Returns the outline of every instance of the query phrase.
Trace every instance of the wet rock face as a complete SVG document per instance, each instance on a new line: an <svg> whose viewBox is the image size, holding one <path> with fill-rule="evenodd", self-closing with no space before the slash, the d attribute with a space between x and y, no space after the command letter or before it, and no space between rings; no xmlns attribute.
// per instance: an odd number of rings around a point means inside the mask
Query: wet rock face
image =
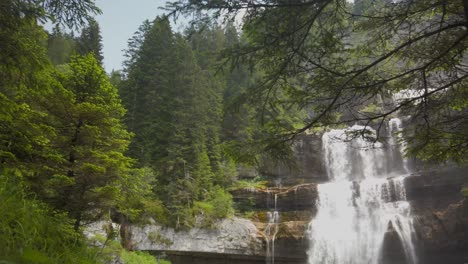
<svg viewBox="0 0 468 264"><path fill-rule="evenodd" d="M265 210L274 209L275 205L275 194L276 196L276 209L283 212L286 211L314 210L316 200L318 196L316 184L311 183L309 184L301 184L286 188L255 189L240 189L231 191L234 201L240 206L246 208L250 207L256 210Z"/></svg>
<svg viewBox="0 0 468 264"><path fill-rule="evenodd" d="M405 253L402 242L398 234L394 228L390 227L388 231L386 232L384 236L381 260L381 264L407 264Z"/></svg>
<svg viewBox="0 0 468 264"><path fill-rule="evenodd" d="M468 202L465 198L450 204L445 207L436 206L426 203L416 203L415 206L418 210L417 214L416 229L419 241L421 255L426 263L444 263L442 262L431 262L433 257L448 255L462 263L461 260L468 261Z"/></svg>
<svg viewBox="0 0 468 264"><path fill-rule="evenodd" d="M316 183L310 183L287 187L252 190L243 189L232 191L234 198L238 203L253 202L254 213L250 220L239 218L221 220L214 229L196 228L186 231L178 231L155 224L142 227L123 225L120 229L121 233L125 233L121 242L128 243L127 247L136 250L148 250L156 255L163 254L175 264L256 264L265 263L266 245L265 228L267 224L266 213L274 208L274 196L277 196L277 209L279 213L279 228L275 242L275 264L306 264L309 242L306 233L310 222L316 210L315 205L318 196ZM461 264L468 263L468 202L460 193L462 186L468 183L468 174L465 169L448 168L444 170L423 172L407 177L405 181L407 195L415 221L416 243L419 259L418 264ZM384 237L380 264L407 264L401 240L390 225ZM96 224L98 230L106 225ZM91 230L96 234L102 231Z"/></svg>
<svg viewBox="0 0 468 264"><path fill-rule="evenodd" d="M467 168L446 168L446 169L434 171L429 171L414 175L407 178L405 183L407 191L407 196L411 203L412 208L412 212L415 217L415 227L417 238L418 251L420 258L420 263L431 264L468 263L468 201L462 196L461 192L462 186L468 184L468 173Z"/></svg>
<svg viewBox="0 0 468 264"><path fill-rule="evenodd" d="M268 245L272 245L271 237L267 235L268 218L267 214L276 209L279 214L278 232L275 236L274 243L274 248L275 263L307 263L307 256L306 252L309 247L309 242L306 233L309 223L316 210L317 186L314 182L307 184L301 184L289 187L281 187L253 190L243 189L232 191L233 197L237 204L254 211L251 218L262 236L264 252L261 254L265 255ZM241 263L257 263L250 260ZM262 262L265 263L265 257Z"/></svg>
<svg viewBox="0 0 468 264"><path fill-rule="evenodd" d="M275 243L276 247L275 252L276 257L282 257L287 256L292 257L296 259L307 259L307 251L309 247L309 242L306 236L307 229L309 224L310 220L305 221L289 221L281 223L277 236L277 240Z"/></svg>
<svg viewBox="0 0 468 264"><path fill-rule="evenodd" d="M428 200L432 202L436 202L436 200L451 200L459 198L462 187L465 183L468 183L468 167L464 168L452 167L443 169L420 172L406 178L405 183L407 198L409 200Z"/></svg>
<svg viewBox="0 0 468 264"><path fill-rule="evenodd" d="M281 178L282 182L281 183L286 186L291 186L303 183L324 182L328 180L322 154L322 144L321 135L315 134L306 135L302 134L297 136L294 146L294 153L296 164L291 168L284 164L276 164L271 161L265 161L263 166L260 170L261 174L277 179Z"/></svg>
<svg viewBox="0 0 468 264"><path fill-rule="evenodd" d="M165 258L170 260L172 264L266 264L265 256L253 256L239 255L217 254L213 254L195 253L185 254L181 252L168 252L165 254ZM275 260L275 264L307 264L306 260L299 258L290 258L277 257Z"/></svg>

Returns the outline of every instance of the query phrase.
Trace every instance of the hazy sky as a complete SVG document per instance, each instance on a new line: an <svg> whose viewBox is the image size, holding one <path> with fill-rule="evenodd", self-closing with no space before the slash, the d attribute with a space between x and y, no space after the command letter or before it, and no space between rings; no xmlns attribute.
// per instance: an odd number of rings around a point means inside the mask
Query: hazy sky
<svg viewBox="0 0 468 264"><path fill-rule="evenodd" d="M104 66L108 73L113 69L121 69L124 58L123 51L127 46L127 41L139 27L145 19L153 20L158 15L164 14L164 10L158 8L165 6L167 1L159 0L96 0L96 5L102 10L103 14L96 17L100 25L103 43ZM172 26L175 31L181 26L181 22L178 23Z"/></svg>

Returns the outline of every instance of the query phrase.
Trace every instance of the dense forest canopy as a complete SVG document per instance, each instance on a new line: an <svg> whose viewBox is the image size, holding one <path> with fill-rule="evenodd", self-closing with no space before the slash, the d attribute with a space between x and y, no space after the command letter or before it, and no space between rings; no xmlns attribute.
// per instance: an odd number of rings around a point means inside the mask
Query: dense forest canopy
<svg viewBox="0 0 468 264"><path fill-rule="evenodd" d="M166 7L175 14L191 14L199 21L222 18L232 21L243 14L243 32L248 41L230 49L228 58L235 63L241 61L260 66L264 72L262 84L250 94L256 100L260 98L274 107L290 105L310 112L305 125L294 131L288 131L279 136L278 140L289 140L299 133L318 127L359 121L366 126L376 123L379 128L397 113L410 116L404 133L409 144L408 154L419 158L440 161L453 160L460 163L466 163L468 141L466 63L468 12L468 3L462 0L452 1L416 1L357 0L352 3L342 0L277 1L181 1L169 3ZM278 98L278 94L288 94L289 100ZM364 105L378 106L368 108Z"/></svg>
<svg viewBox="0 0 468 264"><path fill-rule="evenodd" d="M147 257L125 252L117 242L111 243L115 233L109 226L107 236L96 242L101 248L89 247L81 232L86 225L100 219L113 219L122 224L144 223L150 219L178 229L190 228L194 226L209 227L218 219L228 217L234 213L232 198L227 190L236 184L237 168L241 163L250 166L260 161L256 147L240 158L241 146L254 143L266 133L275 134L274 129L262 130L255 121L255 106L243 105L239 107L245 116L228 110L236 97L254 83L255 75L243 65L219 75L220 51L241 41L237 30L231 25L206 24L193 26L182 33L174 33L166 16L144 22L129 43L123 70L106 74L102 66L103 59L100 26L93 16L101 11L90 1L2 1L0 19L1 57L0 110L0 196L3 202L0 206L1 212L8 212L0 221L1 246L0 255L8 260L24 262L41 259L46 263L89 263L102 262L117 255L138 259ZM49 33L41 25L46 20L55 24ZM24 204L22 208L14 209L15 204ZM201 33L196 27L207 29Z"/></svg>
<svg viewBox="0 0 468 264"><path fill-rule="evenodd" d="M154 221L178 229L212 226L217 220L244 212L234 204L229 189L260 183L239 180L239 168L259 168L267 157L287 163L292 156L291 144L300 133L321 133L327 128L358 123L382 130L390 117L403 116L407 125L403 133L408 145L407 154L426 160L466 163L468 146L467 89L467 1L416 1L357 0L353 3L342 0L279 1L179 1L167 5L174 14L194 14L195 18L183 32L175 32L167 15L144 21L128 42L123 69L107 74L103 68L102 38L99 24L93 17L101 12L92 0L5 0L0 3L0 164L0 259L22 262L40 259L42 263L103 263L116 255L142 260L149 256L125 252L119 243L112 243L116 231L109 227L106 237L89 244L82 234L84 226L100 219L112 219L124 225ZM41 25L46 21L54 23L49 33ZM236 26L242 16L241 29Z"/></svg>

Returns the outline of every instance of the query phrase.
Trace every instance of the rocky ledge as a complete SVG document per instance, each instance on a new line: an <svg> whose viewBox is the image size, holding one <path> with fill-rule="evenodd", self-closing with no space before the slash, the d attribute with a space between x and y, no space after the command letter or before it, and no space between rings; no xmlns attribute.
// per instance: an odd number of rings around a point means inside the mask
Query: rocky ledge
<svg viewBox="0 0 468 264"><path fill-rule="evenodd" d="M150 251L155 254L163 254L175 264L189 263L194 264L255 264L265 263L267 248L271 243L271 238L266 233L268 223L267 214L274 206L274 197L277 197L277 209L280 213L278 228L275 238L275 263L280 264L292 263L303 264L307 263L307 251L309 247L307 236L308 225L315 212L315 203L318 196L316 184L302 184L287 188L278 188L251 190L245 189L231 191L238 204L247 203L254 207L247 219L236 217L220 221L212 228L195 228L185 231L180 231L154 224L143 226L128 226L120 230L125 234L122 240L129 249ZM451 169L423 172L408 176L405 180L406 191L414 219L417 254L419 258L419 264L456 264L468 263L468 202L461 193L462 186L468 186L468 175L465 169ZM383 254L387 264L405 264L404 251L398 236L390 227L384 239Z"/></svg>
<svg viewBox="0 0 468 264"><path fill-rule="evenodd" d="M406 178L405 182L407 197L411 204L411 209L414 221L416 236L416 248L419 259L419 263L430 264L446 264L468 263L468 202L461 192L463 186L468 186L468 172L467 168L460 168L452 167L439 170L433 170L416 173ZM399 250L392 239L392 235L390 231L386 238L389 243L389 248L394 250L387 250L388 254L394 259L398 260Z"/></svg>
<svg viewBox="0 0 468 264"><path fill-rule="evenodd" d="M184 231L179 231L156 224L141 226L129 226L125 227L127 247L133 250L147 251L157 255L162 255L174 264L190 263L211 264L255 264L265 263L268 237L264 234L265 223L255 222L247 219L235 218L221 220L211 228L194 228ZM280 223L275 246L275 263L280 264L294 263L299 264L306 264L305 248L307 248L307 241L304 236L309 221L288 221Z"/></svg>
<svg viewBox="0 0 468 264"><path fill-rule="evenodd" d="M174 228L166 227L156 224L141 226L131 226L127 228L127 240L131 241L130 247L134 250L155 251L190 252L227 254L248 255L261 255L263 252L261 234L253 223L247 219L237 218L231 219L224 219L215 224L214 228L200 228L196 227L189 230L184 230L176 231Z"/></svg>
<svg viewBox="0 0 468 264"><path fill-rule="evenodd" d="M275 207L275 198L276 200L276 210L281 211L288 211L311 210L315 209L315 202L318 196L317 189L317 185L313 183L305 184L296 185L291 187L255 189L238 189L231 191L234 201L241 207L250 207L256 210L273 210Z"/></svg>

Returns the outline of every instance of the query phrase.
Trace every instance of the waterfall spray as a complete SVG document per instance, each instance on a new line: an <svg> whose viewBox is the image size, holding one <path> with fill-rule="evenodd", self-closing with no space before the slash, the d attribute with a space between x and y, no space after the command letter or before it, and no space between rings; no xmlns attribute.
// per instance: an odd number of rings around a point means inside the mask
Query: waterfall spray
<svg viewBox="0 0 468 264"><path fill-rule="evenodd" d="M390 166L386 162L386 153L380 142L371 142L359 137L349 137L356 131L365 127L355 126L345 130L331 130L323 135L323 150L328 175L330 182L318 185L319 198L317 204L318 213L309 226L309 238L311 242L311 247L308 253L310 264L380 264L384 236L390 227L398 234L404 248L405 257L408 264L417 264L413 240L414 229L409 204L406 200L406 194L403 182L405 177L394 177L398 172L406 171L406 164L402 163L393 166L394 172L387 171ZM369 136L375 135L375 131L369 130Z"/></svg>

